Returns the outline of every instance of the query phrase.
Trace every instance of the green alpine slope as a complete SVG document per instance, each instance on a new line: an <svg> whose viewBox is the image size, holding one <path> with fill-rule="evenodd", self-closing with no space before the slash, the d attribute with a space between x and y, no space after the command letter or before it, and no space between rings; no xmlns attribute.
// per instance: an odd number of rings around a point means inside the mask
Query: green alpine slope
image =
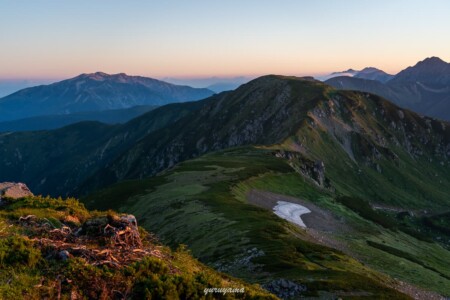
<svg viewBox="0 0 450 300"><path fill-rule="evenodd" d="M297 294L325 298L329 295L348 297L401 297L392 288L414 297L438 298L436 294L449 295L449 272L445 266L450 259L448 231L445 227L449 209L450 174L449 169L450 131L448 123L424 117L398 107L379 97L363 93L338 91L313 80L267 75L210 104L221 109L203 109L193 117L181 119L165 129L150 134L104 170L91 183L112 182L122 179L149 176L169 165L175 167L148 179L125 181L83 199L88 206L103 208L111 207L136 214L146 228L153 230L171 245L187 244L201 261L232 274L263 285L286 298L289 287L278 286L279 280L288 280L305 287ZM310 209L312 213L304 215L306 230L279 218L272 211L279 201L297 203ZM257 145L212 153L174 165L179 161L216 149L245 144Z"/></svg>
<svg viewBox="0 0 450 300"><path fill-rule="evenodd" d="M389 299L406 297L392 288L411 294L420 293L415 287L399 282L395 278L441 294L448 294L449 273L444 264L450 259L450 252L437 242L420 240L406 233L415 228L406 226L394 216L390 217L382 211L370 212L366 215L345 205L344 198L338 196L348 192L338 187L335 191L317 186L311 178L302 175L290 168L288 159L276 157L277 152L272 149L240 148L206 155L180 164L170 171L149 179L123 182L89 196L83 200L88 206L102 208L113 207L136 215L144 227L155 231L163 240L171 245L186 244L199 259L215 268L247 280L259 283L286 299L291 288L277 285L280 279L290 281L304 288L297 295L325 298L335 296L347 298L384 298ZM311 209L311 219L305 218L307 229L303 229L276 216L269 205L260 199L275 196L277 200L299 203ZM394 224L389 229L383 226L385 220ZM328 178L330 186L334 186L334 179ZM435 295L425 293L420 296L431 297ZM364 187L358 188L363 193Z"/></svg>

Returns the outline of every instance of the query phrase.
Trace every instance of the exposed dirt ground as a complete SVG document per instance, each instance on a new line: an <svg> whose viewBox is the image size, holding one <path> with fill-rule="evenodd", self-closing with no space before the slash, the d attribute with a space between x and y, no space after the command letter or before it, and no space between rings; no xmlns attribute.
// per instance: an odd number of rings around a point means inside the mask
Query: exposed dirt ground
<svg viewBox="0 0 450 300"><path fill-rule="evenodd" d="M305 230L308 234L307 240L316 243L343 251L344 252L349 253L350 251L345 244L333 237L333 234L337 234L345 232L351 231L351 227L342 220L340 220L330 212L325 210L310 202L297 198L254 189L247 194L247 201L251 204L273 211L273 207L276 206L278 201L284 201L299 204L309 209L312 213L303 214L301 218L306 226ZM305 240L305 235L301 237Z"/></svg>
<svg viewBox="0 0 450 300"><path fill-rule="evenodd" d="M303 214L301 218L307 227L307 229L312 229L327 233L333 233L346 231L350 230L350 227L340 220L330 212L324 210L312 203L298 198L277 194L265 191L255 190L251 190L247 195L247 201L251 204L265 208L272 211L274 206L276 206L278 201L284 201L299 204L309 209L312 213Z"/></svg>

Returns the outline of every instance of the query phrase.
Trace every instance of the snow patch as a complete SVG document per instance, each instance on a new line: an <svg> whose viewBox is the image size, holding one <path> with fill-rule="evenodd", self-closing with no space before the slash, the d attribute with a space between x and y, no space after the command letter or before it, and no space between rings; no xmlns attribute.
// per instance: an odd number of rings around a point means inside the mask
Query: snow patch
<svg viewBox="0 0 450 300"><path fill-rule="evenodd" d="M273 208L275 214L280 217L288 221L296 224L302 227L306 228L306 226L300 216L307 213L311 213L311 211L307 208L301 205L283 201L277 201L277 205Z"/></svg>

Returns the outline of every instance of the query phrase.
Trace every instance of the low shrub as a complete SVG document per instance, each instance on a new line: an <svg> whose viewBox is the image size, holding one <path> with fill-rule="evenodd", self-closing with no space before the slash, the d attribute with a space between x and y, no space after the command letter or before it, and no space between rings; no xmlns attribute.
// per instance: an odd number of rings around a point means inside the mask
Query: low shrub
<svg viewBox="0 0 450 300"><path fill-rule="evenodd" d="M41 253L39 249L33 247L31 242L21 237L17 236L11 236L0 240L0 266L4 267L9 266L18 266L22 265L30 268L34 268L42 259Z"/></svg>

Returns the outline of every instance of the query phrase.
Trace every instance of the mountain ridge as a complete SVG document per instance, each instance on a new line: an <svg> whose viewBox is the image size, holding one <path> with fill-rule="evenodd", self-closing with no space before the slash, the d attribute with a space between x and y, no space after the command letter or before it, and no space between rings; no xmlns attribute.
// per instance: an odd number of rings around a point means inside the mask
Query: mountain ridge
<svg viewBox="0 0 450 300"><path fill-rule="evenodd" d="M247 100L258 101L256 97L247 93L255 86L263 87L257 92L270 98L270 89L266 91L267 85L266 81L270 81L277 90L276 95L270 104L259 103L257 104L267 110L259 110L256 115L265 116L260 119L244 118L243 122L236 121L229 117L214 115L214 112L221 111L215 109L222 100L210 103L209 108L204 107L202 111L197 112L193 120L187 116L173 124L176 137L171 141L167 140L167 130L155 132L141 140L126 153L124 153L114 167L108 166L115 171L105 173L106 169L96 177L104 180L112 176L113 180L107 183L111 184L118 180L137 178L153 175L157 172L172 166L181 160L193 157L211 151L250 144L265 145L279 143L293 135L311 119L310 110L315 110L316 106L329 99L326 94L328 87L310 78L299 78L269 75L259 78L250 82L237 90L233 95L237 95L236 99L245 103L251 111L257 106L252 102L246 103ZM423 123L424 119L411 112L405 113L417 124ZM204 130L195 121L195 117L202 120L203 124L211 117L210 125L206 125ZM296 103L291 96L296 93L295 87L305 96L299 98ZM219 128L212 134L205 133L217 126L213 123L217 120L221 120ZM386 100L375 97L372 101L378 101L380 105L388 105ZM245 110L242 105L237 104L236 111L241 111ZM226 94L224 98L228 101L236 101L227 97L231 94ZM238 98L245 90L246 98ZM315 95L308 98L308 90ZM289 119L289 114L293 114L297 117ZM196 130L189 130L190 126L196 126ZM88 181L92 184L95 180L91 177ZM430 121L434 124L440 124L440 121ZM235 128L233 124L239 124L241 128ZM232 132L221 130L222 126ZM448 143L448 136L444 142ZM212 136L208 141L207 136ZM224 140L219 140L221 135ZM156 145L153 141L158 141ZM169 144L164 145L165 141Z"/></svg>
<svg viewBox="0 0 450 300"><path fill-rule="evenodd" d="M120 126L89 125L81 123L76 126L36 134L30 133L3 135L0 140L4 148L3 162L5 173L15 174L11 181L22 176L24 159L17 161L14 157L27 155L32 157L41 151L47 152L46 148L38 148L28 154L24 153L28 143L42 144L36 140L54 139L65 131L67 136L77 136L91 126L98 129L92 131L101 136L88 144L89 138L80 143L86 166L82 168L69 156L65 158L66 164L71 165L69 170L57 165L53 166L55 178L67 178L68 174L74 174L70 186L76 187L85 181L86 191L94 189L98 180L101 186L121 180L152 175L183 160L197 156L210 151L251 144L267 145L281 142L293 134L310 119L308 112L318 104L336 93L332 88L310 78L300 78L269 75L259 78L244 85L235 91L222 93L202 101L164 106ZM31 188L40 192L49 192L50 185L39 186L44 179L39 167L33 163L34 174L28 173L28 177L33 178ZM70 190L59 184L58 193L65 195ZM16 153L14 145L19 141L23 144L20 153ZM64 152L52 151L57 159L63 159ZM414 122L422 123L429 118L416 117ZM357 97L351 93L344 93L344 99ZM143 124L153 124L153 129L144 130ZM440 124L439 121L429 120L433 123ZM346 108L350 111L356 109L351 107ZM179 109L185 109L180 115ZM33 161L28 159L27 165ZM356 100L349 100L352 104Z"/></svg>
<svg viewBox="0 0 450 300"><path fill-rule="evenodd" d="M418 62L416 65L408 67L400 72L392 79L391 83L406 82L420 82L426 84L430 84L438 86L449 85L450 83L450 64L444 61L438 57L433 56Z"/></svg>

